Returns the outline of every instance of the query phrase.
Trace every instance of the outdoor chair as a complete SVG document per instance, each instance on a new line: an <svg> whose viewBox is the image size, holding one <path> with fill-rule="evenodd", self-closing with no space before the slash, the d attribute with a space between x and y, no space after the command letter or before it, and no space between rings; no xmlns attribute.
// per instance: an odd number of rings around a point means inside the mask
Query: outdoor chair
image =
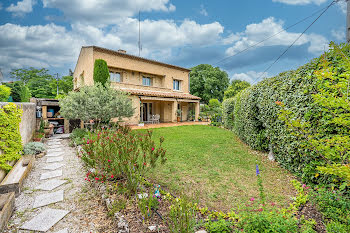
<svg viewBox="0 0 350 233"><path fill-rule="evenodd" d="M153 124L159 123L158 124L161 122L159 121L160 119L160 115L158 114L154 115L153 115L151 119L152 123Z"/></svg>

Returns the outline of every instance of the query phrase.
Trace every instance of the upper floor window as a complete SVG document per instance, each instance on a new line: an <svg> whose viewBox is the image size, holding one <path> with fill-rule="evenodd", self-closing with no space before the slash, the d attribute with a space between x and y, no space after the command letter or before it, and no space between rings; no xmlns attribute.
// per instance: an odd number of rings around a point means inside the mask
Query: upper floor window
<svg viewBox="0 0 350 233"><path fill-rule="evenodd" d="M116 73L112 72L110 72L110 81L113 82L121 82L121 74L117 72Z"/></svg>
<svg viewBox="0 0 350 233"><path fill-rule="evenodd" d="M152 85L151 82L152 81L150 77L144 77L143 75L142 84L145 86L151 86Z"/></svg>
<svg viewBox="0 0 350 233"><path fill-rule="evenodd" d="M180 90L180 80L173 80L173 90Z"/></svg>

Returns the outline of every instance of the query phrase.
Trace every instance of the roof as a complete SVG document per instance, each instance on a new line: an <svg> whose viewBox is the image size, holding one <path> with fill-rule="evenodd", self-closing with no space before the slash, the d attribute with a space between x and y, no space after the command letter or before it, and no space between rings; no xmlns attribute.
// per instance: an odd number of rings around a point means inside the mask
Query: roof
<svg viewBox="0 0 350 233"><path fill-rule="evenodd" d="M120 88L121 91L124 91L134 95L154 96L159 97L177 98L186 99L200 100L202 98L186 93L171 92L155 91L148 90L134 89L124 88Z"/></svg>
<svg viewBox="0 0 350 233"><path fill-rule="evenodd" d="M119 56L127 57L128 58L140 60L146 62L164 66L189 72L192 70L182 67L169 64L161 62L154 60L141 57L121 52L96 46L84 46L81 48L93 48L93 50L95 50L118 55Z"/></svg>

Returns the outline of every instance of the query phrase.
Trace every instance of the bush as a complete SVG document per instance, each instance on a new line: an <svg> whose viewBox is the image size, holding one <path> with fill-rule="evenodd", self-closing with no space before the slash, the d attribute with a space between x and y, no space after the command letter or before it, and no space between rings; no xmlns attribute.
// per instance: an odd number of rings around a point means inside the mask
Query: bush
<svg viewBox="0 0 350 233"><path fill-rule="evenodd" d="M234 110L235 99L234 98L231 98L224 100L222 104L223 112L223 119L224 127L228 129L232 130L233 126L234 116L233 112Z"/></svg>
<svg viewBox="0 0 350 233"><path fill-rule="evenodd" d="M0 102L7 102L11 93L11 88L8 87L4 85L0 85Z"/></svg>
<svg viewBox="0 0 350 233"><path fill-rule="evenodd" d="M311 199L313 203L318 205L319 210L322 212L325 219L327 228L334 229L338 228L342 229L348 229L344 231L329 230L329 232L350 232L350 200L347 194L341 191L332 190L328 190L324 188L317 191L311 192Z"/></svg>
<svg viewBox="0 0 350 233"><path fill-rule="evenodd" d="M46 149L44 144L39 142L30 142L25 145L23 150L25 155L34 155L44 152Z"/></svg>
<svg viewBox="0 0 350 233"><path fill-rule="evenodd" d="M76 145L80 145L84 143L84 140L82 140L86 137L88 137L89 133L86 129L79 129L77 128L73 130L69 137L70 137L70 138Z"/></svg>
<svg viewBox="0 0 350 233"><path fill-rule="evenodd" d="M233 223L224 219L220 219L216 221L210 221L210 220L205 223L205 227L208 232L211 233L228 233L233 231L232 228Z"/></svg>
<svg viewBox="0 0 350 233"><path fill-rule="evenodd" d="M253 148L258 150L267 151L271 148L274 153L276 159L282 166L291 171L303 179L303 182L308 183L328 185L332 184L335 177L332 175L320 174L316 167L325 165L326 161L296 135L296 133L289 130L283 120L278 118L282 109L276 103L282 102L285 106L285 109L293 113L293 118L298 119L303 118L310 123L309 128L311 128L316 132L322 132L319 138L328 139L334 132L344 132L349 129L344 127L340 131L333 125L341 122L325 123L332 121L326 109L315 102L314 94L321 90L324 84L320 84L315 75L315 71L321 69L320 64L322 58L318 58L294 71L290 71L284 72L275 77L264 80L238 93L230 103L225 102L224 107L224 118L233 119L225 122L225 128L232 128L239 138ZM342 56L332 49L326 55L327 60L334 68L338 75L343 75L346 70ZM341 45L342 52L348 56L350 55L350 45ZM344 123L348 122L348 118L339 119ZM233 109L233 117L229 116L231 109ZM342 109L343 113L348 113Z"/></svg>
<svg viewBox="0 0 350 233"><path fill-rule="evenodd" d="M103 85L105 85L108 81L110 77L108 67L106 61L105 61L102 59L96 59L94 65L94 70L93 77L95 84L99 83Z"/></svg>
<svg viewBox="0 0 350 233"><path fill-rule="evenodd" d="M166 160L165 155L165 151L162 147L163 138L160 139L160 144L158 148L155 147L155 143L152 139L152 132L148 131L144 134L133 132L128 128L121 127L116 130L111 129L105 130L99 130L95 133L91 133L83 146L84 152L82 156L83 161L90 167L95 168L96 172L87 175L89 179L93 178L97 181L104 181L110 178L116 178L125 180L125 185L129 193L135 193L143 180L145 174L156 167L156 162L160 159L163 164Z"/></svg>
<svg viewBox="0 0 350 233"><path fill-rule="evenodd" d="M21 152L23 148L22 145L21 136L19 130L19 125L21 121L22 110L18 108L15 104L10 103L0 108L0 149L3 153L0 156L0 169L5 169L3 170L8 171L12 168L7 162L11 161L15 161L21 157Z"/></svg>
<svg viewBox="0 0 350 233"><path fill-rule="evenodd" d="M120 91L115 90L108 86L105 87L98 82L95 86L86 86L81 88L79 92L70 92L64 99L60 100L60 111L61 115L68 119L79 119L88 122L93 119L96 122L101 122L108 123L113 118L118 118L119 120L125 117L130 117L133 115L134 111L131 100L126 94Z"/></svg>

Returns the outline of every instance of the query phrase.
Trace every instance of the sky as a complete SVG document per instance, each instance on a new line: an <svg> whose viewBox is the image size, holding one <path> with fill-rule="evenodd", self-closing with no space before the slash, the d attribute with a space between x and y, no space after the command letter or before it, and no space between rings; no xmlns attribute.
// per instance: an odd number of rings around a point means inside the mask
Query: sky
<svg viewBox="0 0 350 233"><path fill-rule="evenodd" d="M70 69L74 71L81 47L93 45L115 50L122 49L133 55L139 55L138 44L139 13L140 11L141 40L142 48L140 56L188 68L204 63L219 67L227 72L231 79L240 79L255 83L265 77L270 77L287 70L294 69L327 51L330 40L339 43L345 42L346 20L346 1L340 1L329 8L278 62L267 71L263 73L287 47L291 45L332 0L179 0L20 0L0 0L0 67L5 79L9 81L9 72L14 69L31 67L48 69L51 74L59 73L60 76L68 75ZM242 53L241 51L281 31L281 33ZM293 27L290 26L311 15L313 16Z"/></svg>

